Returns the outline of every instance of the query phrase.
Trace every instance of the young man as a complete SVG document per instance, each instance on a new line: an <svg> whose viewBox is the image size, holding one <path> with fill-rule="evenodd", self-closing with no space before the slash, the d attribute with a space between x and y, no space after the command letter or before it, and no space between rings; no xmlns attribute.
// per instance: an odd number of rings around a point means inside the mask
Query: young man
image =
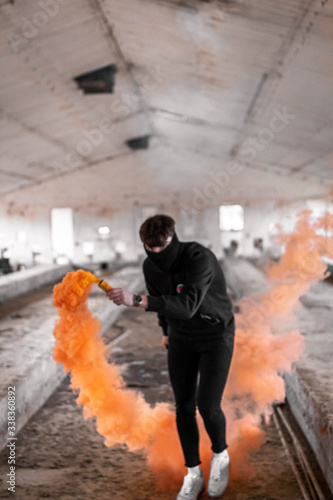
<svg viewBox="0 0 333 500"><path fill-rule="evenodd" d="M200 467L199 446L199 436L196 418L196 406L202 416L208 434L211 440L213 453L207 494L212 498L219 498L227 488L229 469L229 458L226 441L226 426L225 417L221 407L222 394L226 383L233 351L235 324L231 301L227 295L225 279L220 265L215 256L210 250L195 242L180 242L175 232L173 219L166 215L157 215L146 220L140 228L140 236L147 254L147 258L142 266L149 295L135 295L118 287L108 292L108 296L116 304L138 307L157 312L164 335L163 344L168 350L168 364L171 383L175 397L177 427L188 471L176 500L196 500L204 488L203 472Z"/></svg>

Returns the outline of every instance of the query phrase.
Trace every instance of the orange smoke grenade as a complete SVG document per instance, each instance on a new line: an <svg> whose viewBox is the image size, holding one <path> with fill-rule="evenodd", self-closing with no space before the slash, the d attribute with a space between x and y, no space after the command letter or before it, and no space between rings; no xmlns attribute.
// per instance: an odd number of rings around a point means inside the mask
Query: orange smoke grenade
<svg viewBox="0 0 333 500"><path fill-rule="evenodd" d="M99 281L98 286L105 292L107 292L113 288L112 286L108 284L105 280L104 281L103 279Z"/></svg>

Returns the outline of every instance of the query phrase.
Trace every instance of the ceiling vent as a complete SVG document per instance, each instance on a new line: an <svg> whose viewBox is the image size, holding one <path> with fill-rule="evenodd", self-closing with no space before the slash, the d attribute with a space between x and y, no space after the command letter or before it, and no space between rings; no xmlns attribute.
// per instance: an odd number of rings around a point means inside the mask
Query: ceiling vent
<svg viewBox="0 0 333 500"><path fill-rule="evenodd" d="M126 143L130 149L134 150L147 149L148 149L149 145L149 140L150 136L149 135L145 135L145 136L138 137L131 139L127 140Z"/></svg>
<svg viewBox="0 0 333 500"><path fill-rule="evenodd" d="M82 74L74 78L80 89L82 89L85 94L108 93L112 93L115 83L115 75L117 71L117 67L113 64L109 65L99 69Z"/></svg>

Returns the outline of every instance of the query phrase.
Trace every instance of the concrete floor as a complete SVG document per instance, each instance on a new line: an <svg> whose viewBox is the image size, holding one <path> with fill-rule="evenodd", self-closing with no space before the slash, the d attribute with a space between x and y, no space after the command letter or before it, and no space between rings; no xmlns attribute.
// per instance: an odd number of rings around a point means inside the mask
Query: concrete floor
<svg viewBox="0 0 333 500"><path fill-rule="evenodd" d="M18 498L31 499L48 497L65 499L70 498L109 498L110 493L116 500L133 498L133 493L140 490L140 498L173 498L176 490L157 494L157 481L147 469L142 455L129 453L123 448L109 449L104 447L103 440L95 431L93 421L83 422L82 410L76 404L66 380L19 434L18 461ZM308 295L301 297L304 306L299 315L299 327L306 340L306 355L296 365L295 374L287 379L287 397L300 413L294 412L315 452L328 481L330 480L330 452L333 448L332 429L333 398L332 391L333 374L331 361L333 353L331 284L321 283L312 288ZM158 401L173 401L167 374L165 354L160 347L160 334L155 315L137 311L126 310L111 329L105 331L104 336L110 340L128 328L132 333L122 340L113 351L113 360L122 367L122 373L128 385L143 392L146 400L152 404ZM19 300L16 307L12 301L1 309L0 363L8 376L2 378L1 395L6 393L8 385L15 383L14 363L10 364L10 359L16 359L17 370L21 370L23 361L22 352L33 353L35 349L31 340L39 330L41 340L41 320L45 324L54 321L55 312L51 305L50 293L46 288L44 297L38 296L38 302L33 302L31 294ZM256 473L248 481L232 483L225 498L241 500L266 498L274 500L282 497L291 500L301 498L297 486L284 457L281 445L272 426L268 425L265 429L267 437L266 443L253 457ZM262 289L265 281L261 272L242 259L229 260L227 277L231 291L237 284L239 294L254 293ZM5 485L7 450L1 452L1 490L6 496ZM90 309L95 313L100 310L104 296L96 293L90 297ZM45 342L52 343L52 330L47 330ZM17 344L17 349L12 350L13 342ZM279 474L274 474L278 463ZM312 403L311 416L308 411Z"/></svg>
<svg viewBox="0 0 333 500"><path fill-rule="evenodd" d="M74 396L66 379L60 387L19 434L17 490L19 500L33 500L44 498L67 500L74 498L82 500L134 500L171 500L175 498L182 481L183 470L180 471L178 481L160 489L157 479L147 466L144 456L140 453L130 453L123 447L105 448L103 439L96 431L94 420L83 421L82 408L76 405ZM131 332L111 351L111 360L118 364L128 387L142 392L146 400L151 404L158 402L173 402L167 371L166 354L161 347L161 334L154 314L148 314L140 310L126 310L104 337L110 340L126 330ZM233 481L224 497L225 500L279 500L283 498L289 500L303 500L297 484L284 455L284 451L272 424L267 426L263 423L263 429L266 433L266 441L262 448L251 457L254 466L253 473L242 480ZM4 450L0 456L0 470L2 479L7 467L7 454ZM2 499L12 498L11 493L4 491ZM203 499L209 498L204 494Z"/></svg>

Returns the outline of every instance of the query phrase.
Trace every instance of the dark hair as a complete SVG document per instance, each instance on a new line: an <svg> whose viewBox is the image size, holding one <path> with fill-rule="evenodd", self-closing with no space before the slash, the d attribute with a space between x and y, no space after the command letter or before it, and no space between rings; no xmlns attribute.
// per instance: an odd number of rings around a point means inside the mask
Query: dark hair
<svg viewBox="0 0 333 500"><path fill-rule="evenodd" d="M150 247L157 247L164 246L166 241L169 236L173 236L175 232L174 228L175 222L172 218L166 215L162 214L158 214L147 219L141 226L139 234L142 242Z"/></svg>

